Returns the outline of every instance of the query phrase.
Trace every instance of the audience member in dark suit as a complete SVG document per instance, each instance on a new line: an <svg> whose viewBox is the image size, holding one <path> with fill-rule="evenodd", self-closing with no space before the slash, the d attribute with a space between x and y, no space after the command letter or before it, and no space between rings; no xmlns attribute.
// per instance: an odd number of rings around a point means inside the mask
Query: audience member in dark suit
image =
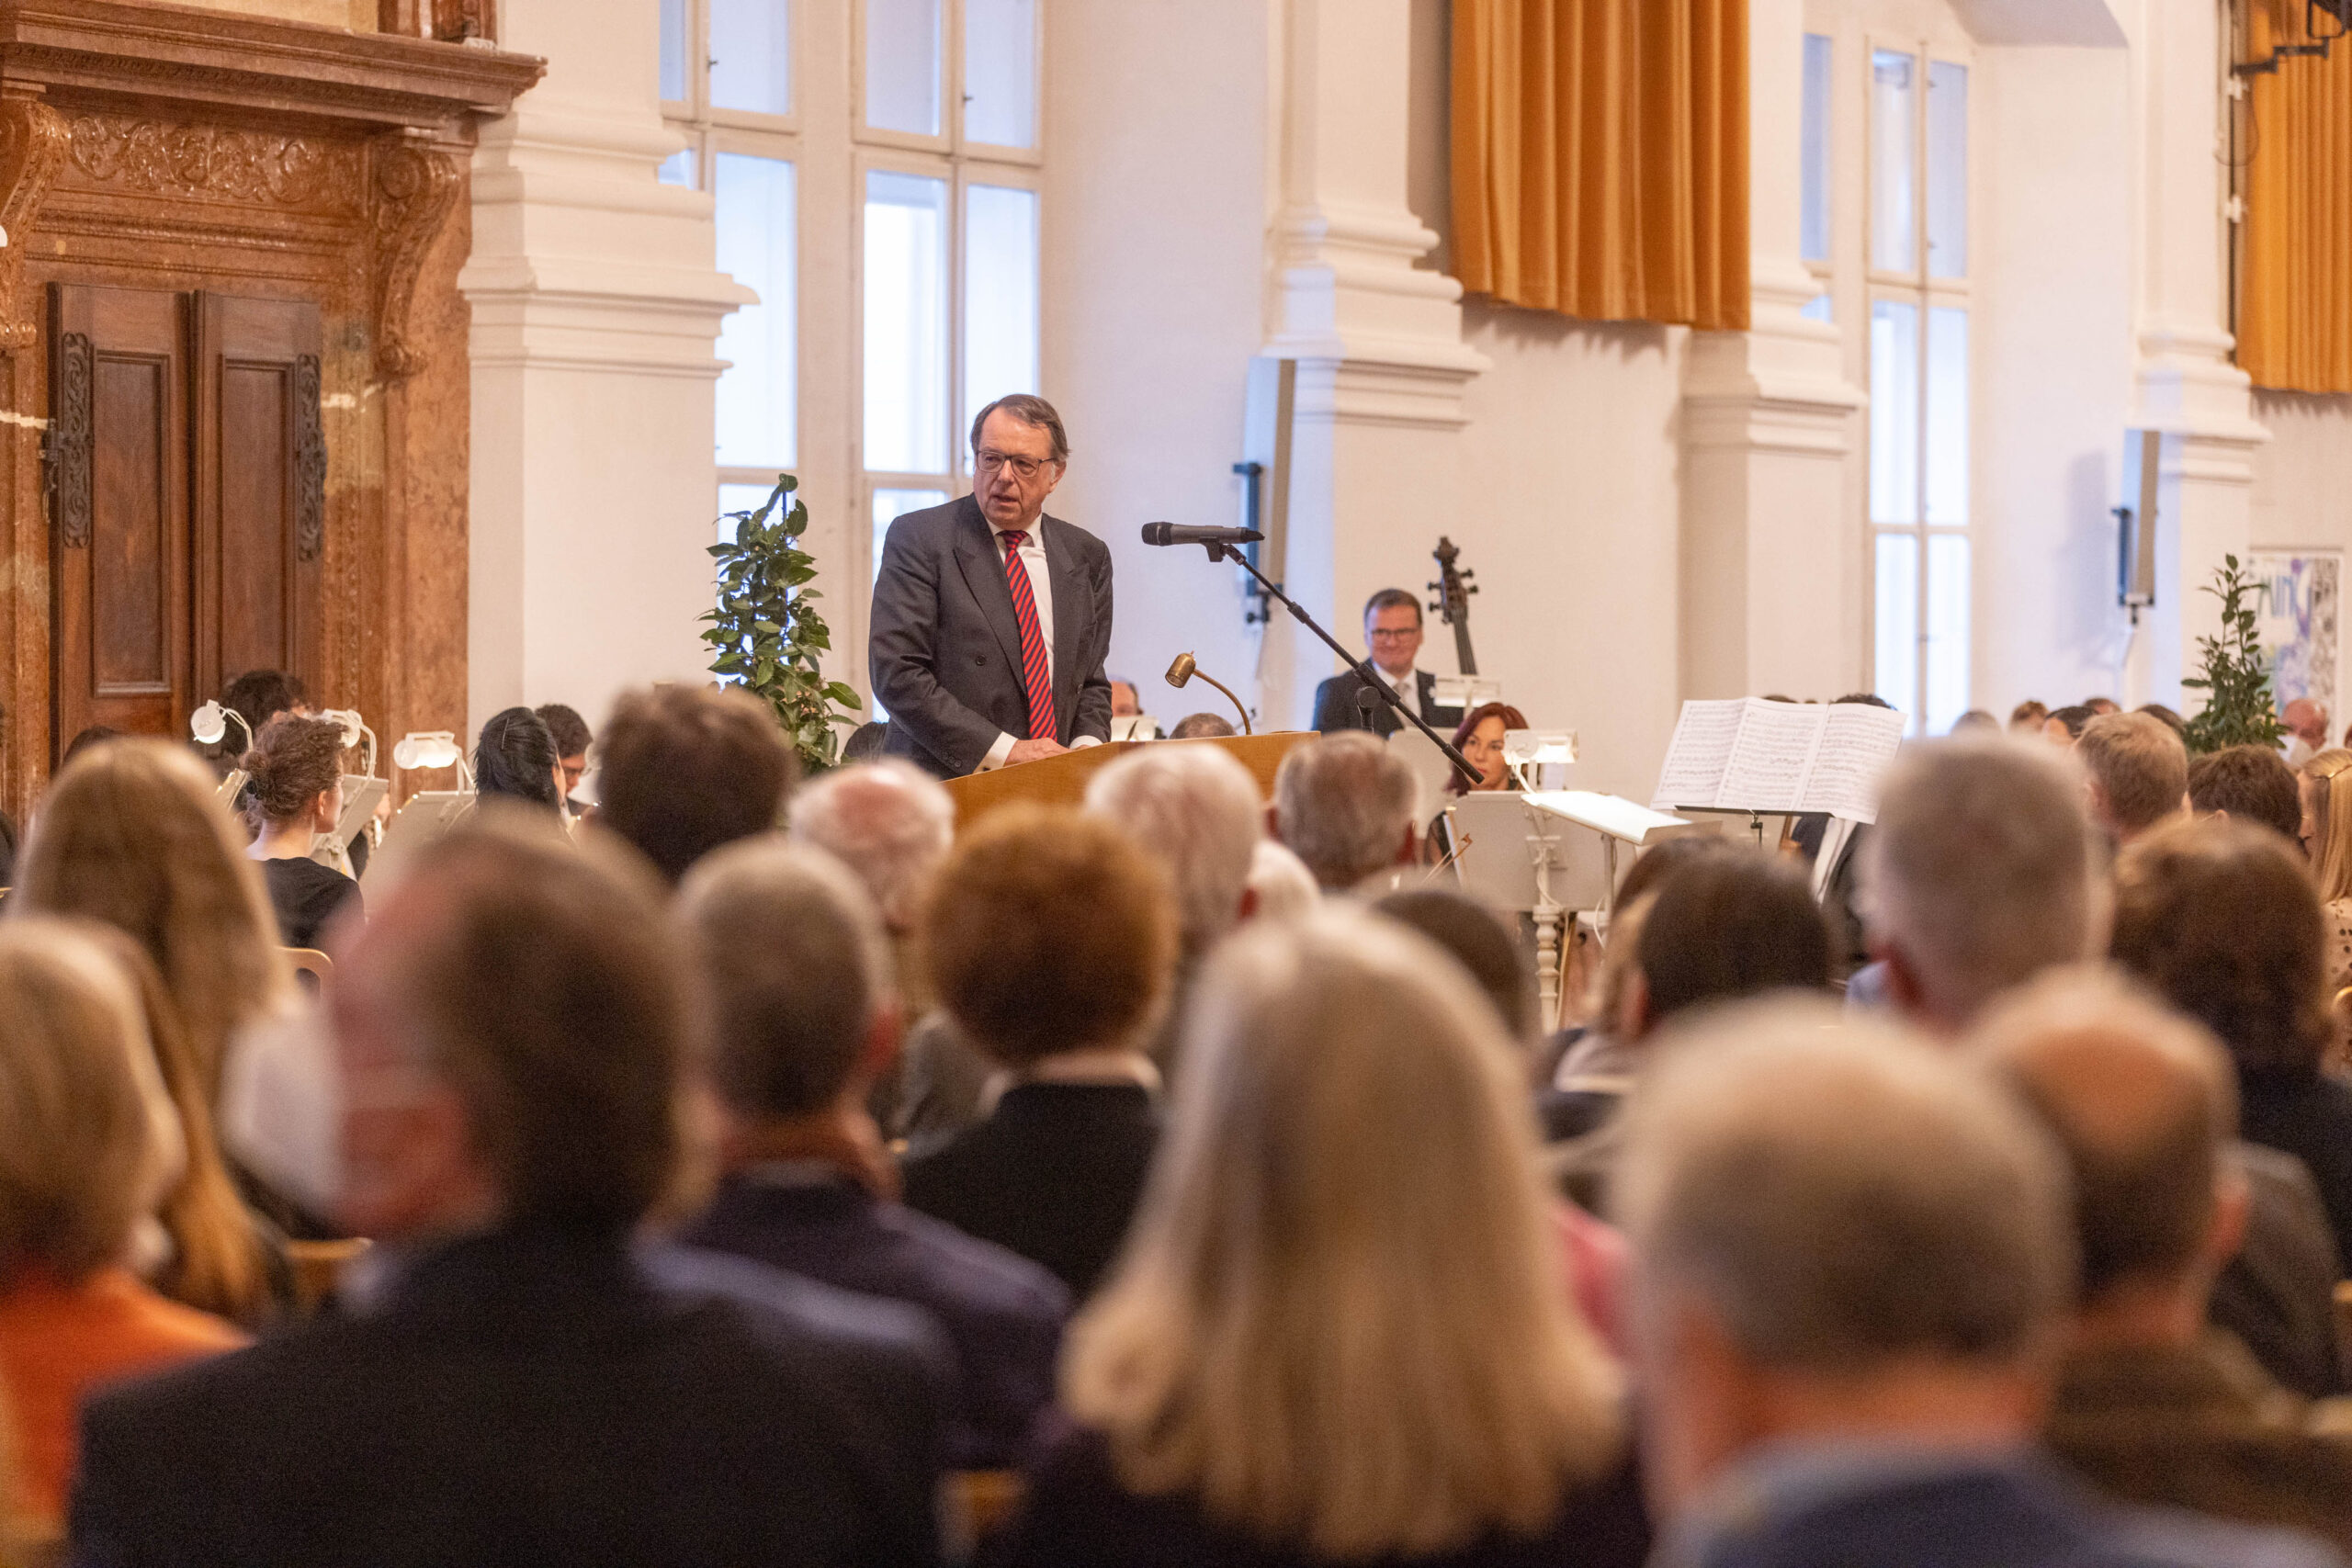
<svg viewBox="0 0 2352 1568"><path fill-rule="evenodd" d="M1042 512L1066 468L1069 450L1059 415L1041 398L1018 394L986 405L973 424L974 491L951 502L900 516L888 529L872 599L869 660L875 698L891 716L883 749L947 778L1033 761L1109 739L1113 700L1105 668L1113 619L1112 558L1106 545L1087 531Z"/></svg>
<svg viewBox="0 0 2352 1568"><path fill-rule="evenodd" d="M959 1400L949 1460L958 1470L1015 1466L1038 1414L1050 1404L1068 1291L1041 1267L897 1204L898 1180L865 1100L897 1045L900 1014L889 988L889 953L884 927L863 886L827 854L767 838L729 847L706 860L683 886L680 910L706 988L717 1089L723 1109L725 1179L713 1206L681 1236L689 1245L742 1255L845 1290L907 1302L926 1310L944 1330L956 1353Z"/></svg>
<svg viewBox="0 0 2352 1568"><path fill-rule="evenodd" d="M688 1043L687 955L663 925L650 874L549 840L491 807L470 827L426 849L341 968L331 998L344 1085L342 1219L378 1240L379 1283L351 1314L96 1398L85 1407L83 1481L71 1506L74 1561L94 1565L520 1563L658 1564L930 1562L948 1367L944 1346L921 1314L718 1255L634 1251L630 1233L678 1179Z"/></svg>
<svg viewBox="0 0 2352 1568"><path fill-rule="evenodd" d="M1437 705L1432 694L1436 676L1416 669L1415 661L1424 638L1420 600L1402 589L1379 590L1366 604L1363 619L1368 660L1377 676L1430 727L1442 734L1460 725L1464 715L1460 707ZM1322 681L1317 690L1312 728L1320 732L1367 728L1384 739L1407 725L1385 701L1372 694L1370 711L1366 714L1364 682L1352 669Z"/></svg>
<svg viewBox="0 0 2352 1568"><path fill-rule="evenodd" d="M1632 1105L1616 1193L1645 1277L1637 1296L1645 1437L1653 1495L1672 1516L1662 1564L1729 1568L1836 1563L1844 1568L2206 1568L2337 1564L2336 1555L2311 1537L2108 1503L2066 1479L2035 1442L2074 1294L2075 1249L2064 1159L2025 1108L1976 1064L1912 1033L1815 1001L1752 1002L1687 1030L1681 1047L1658 1058Z"/></svg>
<svg viewBox="0 0 2352 1568"><path fill-rule="evenodd" d="M594 825L633 845L673 886L703 854L738 840L777 829L798 773L798 759L767 705L737 688L666 685L626 691L617 698L597 745L600 803Z"/></svg>
<svg viewBox="0 0 2352 1568"><path fill-rule="evenodd" d="M2210 1035L2112 976L2086 970L2040 981L1997 1009L1980 1032L1978 1048L2038 1114L2064 1149L2071 1171L2081 1273L2070 1347L2044 1431L2057 1454L2111 1495L2253 1523L2305 1529L2352 1551L2352 1407L2328 1423L2264 1374L2240 1344L2207 1325L2207 1294L2244 1228L2247 1191L2227 1157L2236 1118L2232 1066Z"/></svg>
<svg viewBox="0 0 2352 1568"><path fill-rule="evenodd" d="M908 1204L1046 1266L1081 1299L1091 1292L1124 1240L1159 1138L1158 1070L1143 1050L1168 997L1177 944L1177 920L1168 878L1161 866L1106 821L1071 812L1017 807L992 815L961 840L941 872L927 919L927 947L939 1001L962 1034L1011 1077L988 1117L905 1168Z"/></svg>
<svg viewBox="0 0 2352 1568"><path fill-rule="evenodd" d="M2301 860L2273 831L2227 820L2206 820L2154 836L2126 851L2118 862L2113 956L2175 1005L2212 1030L2232 1055L2237 1069L2242 1135L2298 1157L2309 1168L2335 1235L2339 1264L2352 1259L2352 1088L2322 1073L2323 1055L2333 1035L2326 987L2325 936L2319 897Z"/></svg>
<svg viewBox="0 0 2352 1568"><path fill-rule="evenodd" d="M1514 1051L1469 978L1417 933L1354 910L1331 910L1300 924L1246 932L1212 957L1182 1045L1186 1065L1166 1151L1130 1249L1072 1328L1062 1396L1074 1423L1035 1473L1026 1503L997 1548L997 1562L1023 1568L1381 1562L1497 1568L1564 1562L1631 1568L1645 1556L1650 1532L1630 1470L1616 1367L1574 1312L1544 1244L1550 1224Z"/></svg>

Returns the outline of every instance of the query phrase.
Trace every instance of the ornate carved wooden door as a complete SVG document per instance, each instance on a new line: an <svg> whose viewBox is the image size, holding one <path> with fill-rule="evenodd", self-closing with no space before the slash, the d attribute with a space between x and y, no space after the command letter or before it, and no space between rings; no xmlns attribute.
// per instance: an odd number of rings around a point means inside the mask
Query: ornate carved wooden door
<svg viewBox="0 0 2352 1568"><path fill-rule="evenodd" d="M311 302L63 285L54 287L50 468L55 535L53 592L55 741L59 753L83 728L101 724L132 733L182 734L190 710L243 671L275 667L320 682L325 455L321 403L321 310Z"/></svg>
<svg viewBox="0 0 2352 1568"><path fill-rule="evenodd" d="M192 655L189 633L187 375L184 299L173 291L60 286L52 293L52 368L49 468L54 536L52 579L54 740L58 752L84 728L103 724L127 732L169 733L189 710Z"/></svg>
<svg viewBox="0 0 2352 1568"><path fill-rule="evenodd" d="M202 294L194 296L190 312L196 330L194 414L193 579L194 673L198 699L217 694L225 679L267 667L296 673L315 692L322 687L322 578L326 462L321 408L321 312L313 303Z"/></svg>

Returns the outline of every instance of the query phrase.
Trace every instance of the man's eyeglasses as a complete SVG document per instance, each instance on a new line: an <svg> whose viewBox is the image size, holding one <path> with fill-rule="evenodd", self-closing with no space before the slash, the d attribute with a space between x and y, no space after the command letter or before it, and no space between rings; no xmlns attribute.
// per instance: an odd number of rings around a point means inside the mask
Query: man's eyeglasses
<svg viewBox="0 0 2352 1568"><path fill-rule="evenodd" d="M1042 459L1002 453L989 449L980 449L976 454L976 466L979 471L991 471L1009 467L1016 476L1024 480L1032 479L1054 459Z"/></svg>
<svg viewBox="0 0 2352 1568"><path fill-rule="evenodd" d="M1421 627L1416 626L1408 628L1374 628L1368 634L1370 640L1402 640L1421 636Z"/></svg>

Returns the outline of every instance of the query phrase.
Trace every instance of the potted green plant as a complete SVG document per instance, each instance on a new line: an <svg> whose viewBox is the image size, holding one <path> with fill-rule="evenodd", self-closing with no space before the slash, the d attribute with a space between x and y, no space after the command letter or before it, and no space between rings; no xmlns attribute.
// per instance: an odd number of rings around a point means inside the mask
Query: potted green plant
<svg viewBox="0 0 2352 1568"><path fill-rule="evenodd" d="M817 574L814 560L797 543L808 522L806 505L797 497L797 479L784 473L761 507L725 514L720 521L733 524L731 541L707 547L718 566L718 604L700 618L713 624L701 637L714 650L711 672L766 701L808 772L831 767L839 757L834 726L857 722L858 695L847 683L824 679L819 657L831 649L830 630L812 605L821 595L808 585Z"/></svg>
<svg viewBox="0 0 2352 1568"><path fill-rule="evenodd" d="M2201 754L2245 743L2276 748L2286 731L2274 708L2270 668L2256 634L2256 616L2245 601L2258 584L2242 570L2238 558L2229 554L2211 582L2200 590L2222 601L2220 634L2199 637L2203 673L2182 679L2182 686L2208 693L2204 707L2186 723L2186 739L2191 754Z"/></svg>

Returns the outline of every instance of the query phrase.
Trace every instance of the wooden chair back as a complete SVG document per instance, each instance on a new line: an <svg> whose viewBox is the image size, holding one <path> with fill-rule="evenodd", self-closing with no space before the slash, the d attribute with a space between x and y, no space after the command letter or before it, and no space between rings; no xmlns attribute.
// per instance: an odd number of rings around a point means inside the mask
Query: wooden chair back
<svg viewBox="0 0 2352 1568"><path fill-rule="evenodd" d="M365 1238L286 1242L286 1254L292 1275L297 1310L306 1318L315 1313L335 1292L346 1269L372 1245Z"/></svg>
<svg viewBox="0 0 2352 1568"><path fill-rule="evenodd" d="M281 949L298 976L309 976L311 984L305 988L322 1000L332 983L334 968L334 960L326 953L316 949L288 947Z"/></svg>

